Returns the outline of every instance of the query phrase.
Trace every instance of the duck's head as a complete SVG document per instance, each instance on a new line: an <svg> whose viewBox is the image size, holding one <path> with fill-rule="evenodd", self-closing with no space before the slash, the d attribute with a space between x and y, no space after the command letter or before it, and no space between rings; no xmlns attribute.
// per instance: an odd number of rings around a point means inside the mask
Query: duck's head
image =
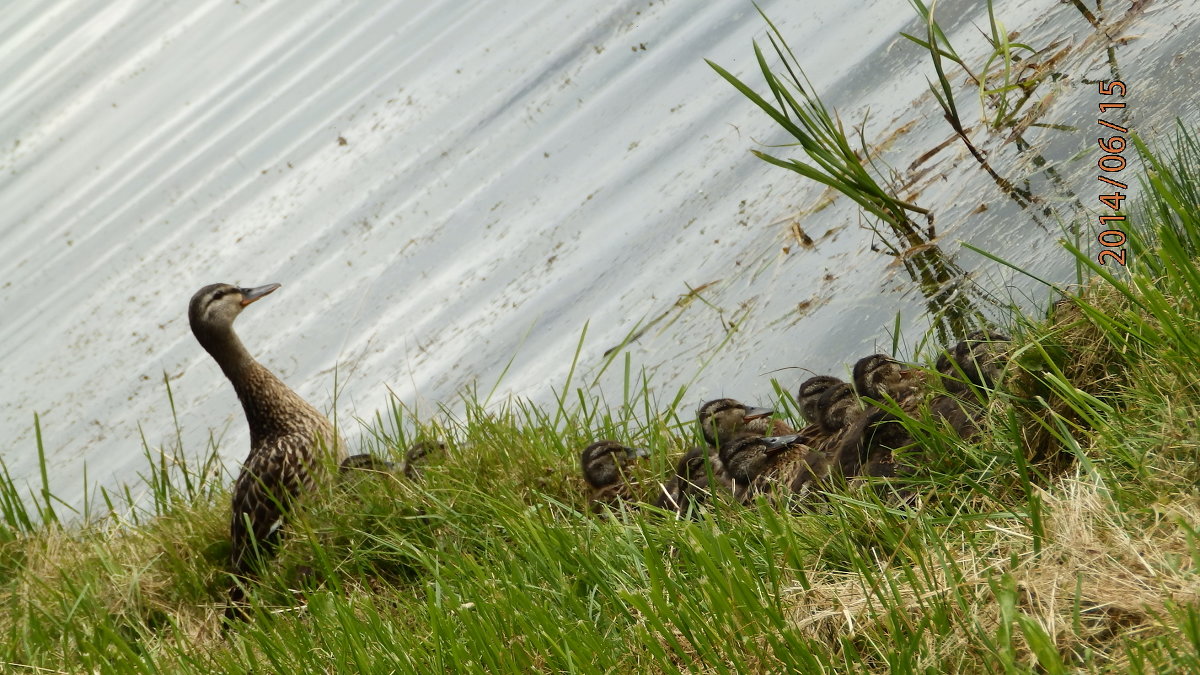
<svg viewBox="0 0 1200 675"><path fill-rule="evenodd" d="M730 477L740 482L746 483L754 480L771 461L773 457L797 442L800 438L799 433L785 436L764 436L744 435L720 448L720 456L723 464Z"/></svg>
<svg viewBox="0 0 1200 675"><path fill-rule="evenodd" d="M852 416L859 408L852 385L844 382L839 382L823 391L817 402L815 421L824 433L832 433L841 429L848 425Z"/></svg>
<svg viewBox="0 0 1200 675"><path fill-rule="evenodd" d="M279 288L280 284L274 283L252 288L245 288L223 283L207 285L195 293L190 301L188 314L190 325L194 333L198 336L228 329L245 307Z"/></svg>
<svg viewBox="0 0 1200 675"><path fill-rule="evenodd" d="M854 388L859 396L883 401L886 397L898 398L904 391L906 382L912 373L905 369L899 361L883 354L876 354L860 359L855 365L853 371Z"/></svg>
<svg viewBox="0 0 1200 675"><path fill-rule="evenodd" d="M590 445L581 452L581 466L584 478L592 487L599 488L615 484L620 480L623 467L636 459L648 456L648 451L642 448L631 448L610 440L601 440Z"/></svg>
<svg viewBox="0 0 1200 675"><path fill-rule="evenodd" d="M822 396L831 388L845 383L837 377L825 375L818 375L805 380L800 386L797 392L796 397L801 413L809 423L817 423L819 415L818 408L818 403Z"/></svg>
<svg viewBox="0 0 1200 675"><path fill-rule="evenodd" d="M725 398L709 401L700 406L697 412L697 420L700 425L704 439L712 446L718 446L745 430L761 434L767 429L767 421L774 411L768 408L761 408L748 406L734 399Z"/></svg>

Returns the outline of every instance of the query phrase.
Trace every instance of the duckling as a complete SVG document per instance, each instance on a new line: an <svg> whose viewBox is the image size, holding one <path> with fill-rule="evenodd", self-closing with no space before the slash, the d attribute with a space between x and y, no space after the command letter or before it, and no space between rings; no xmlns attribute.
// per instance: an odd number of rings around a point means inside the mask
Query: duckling
<svg viewBox="0 0 1200 675"><path fill-rule="evenodd" d="M409 480L420 480L420 467L430 455L444 452L445 444L441 442L421 441L410 446L406 452L403 463L397 463L384 460L368 453L352 455L343 460L339 467L340 472L344 474L351 471L369 471L393 473L400 472Z"/></svg>
<svg viewBox="0 0 1200 675"><path fill-rule="evenodd" d="M345 474L354 471L364 471L391 472L397 468L396 464L392 462L384 460L370 453L363 453L348 456L343 460L339 466L339 473Z"/></svg>
<svg viewBox="0 0 1200 675"><path fill-rule="evenodd" d="M697 419L704 439L710 447L717 448L722 442L744 431L761 435L765 435L778 429L787 429L786 433L792 432L785 422L770 418L774 413L774 409L759 407L750 407L730 397L709 401L701 405L697 412Z"/></svg>
<svg viewBox="0 0 1200 675"><path fill-rule="evenodd" d="M233 489L231 525L231 564L235 573L243 576L252 571L263 555L271 553L278 544L283 526L293 502L300 494L310 491L321 476L324 464L319 455L330 454L336 462L344 458L345 453L333 427L325 417L251 356L233 330L233 322L245 308L279 288L277 283L247 289L219 282L206 286L195 293L190 302L188 314L191 329L198 342L215 360L231 383L242 405L250 433L250 449Z"/></svg>
<svg viewBox="0 0 1200 675"><path fill-rule="evenodd" d="M630 465L637 459L649 456L648 451L642 448L631 448L610 440L602 440L591 444L581 452L581 466L583 475L590 488L589 502L594 513L603 513L606 507L617 509L622 503L632 504L635 500L631 478L629 474Z"/></svg>
<svg viewBox="0 0 1200 675"><path fill-rule="evenodd" d="M692 449L688 452L703 455L703 461L693 460L687 480L690 504L701 504L714 488L732 491L734 484L728 475L719 451L722 446L744 435L762 436L771 433L793 433L792 429L783 421L771 419L774 409L749 406L731 398L710 400L701 405L697 412L697 420L707 447L701 446Z"/></svg>
<svg viewBox="0 0 1200 675"><path fill-rule="evenodd" d="M840 432L850 425L862 409L859 401L854 394L854 388L848 383L840 382L824 391L817 401L815 422L820 431L822 440Z"/></svg>
<svg viewBox="0 0 1200 675"><path fill-rule="evenodd" d="M822 382L808 386L802 385L798 398L802 400L802 410L807 402L816 429L808 434L807 442L811 448L794 468L785 473L790 492L803 499L821 484L829 480L837 464L837 452L842 438L861 411L852 386L838 379L827 376L818 376L826 379Z"/></svg>
<svg viewBox="0 0 1200 675"><path fill-rule="evenodd" d="M405 454L402 471L406 478L415 481L421 479L421 466L426 463L433 457L446 453L446 443L439 441L419 441L408 448Z"/></svg>
<svg viewBox="0 0 1200 675"><path fill-rule="evenodd" d="M710 479L720 481L725 477L718 458L716 467L710 463L710 452L707 448L698 446L692 448L681 457L670 480L660 486L658 494L652 504L657 508L675 512L678 516L696 515L699 507L709 495ZM723 491L732 492L732 482L722 485Z"/></svg>
<svg viewBox="0 0 1200 675"><path fill-rule="evenodd" d="M817 423L819 403L820 397L831 388L845 384L842 380L834 376L818 375L805 380L798 389L796 398L801 413L810 424Z"/></svg>
<svg viewBox="0 0 1200 675"><path fill-rule="evenodd" d="M854 389L860 397L880 402L890 400L903 407L914 404L924 382L923 372L902 368L900 362L881 353L861 358L853 368ZM848 478L858 475L864 464L869 461L872 451L887 448L886 457L877 457L886 467L891 459L892 439L880 434L880 426L887 420L895 418L887 411L874 404L868 405L845 432L836 452L838 464L844 477ZM887 429L894 431L894 427L899 426L898 422Z"/></svg>
<svg viewBox="0 0 1200 675"><path fill-rule="evenodd" d="M889 397L898 402L905 400L915 394L923 384L924 374L919 370L903 368L898 361L884 354L875 354L856 361L853 371L853 381L855 390L859 397L881 401Z"/></svg>
<svg viewBox="0 0 1200 675"><path fill-rule="evenodd" d="M995 345L1007 339L998 333L977 331L940 358L934 366L941 380L947 385L948 393L933 396L928 402L926 409L933 419L941 421L963 439L973 438L979 431L977 421L982 409L963 397L975 387L990 388L1002 371L1001 352ZM869 476L888 477L910 473L912 468L895 463L894 451L915 446L916 440L891 411L871 406L856 424L839 451L839 461L847 476L859 472ZM919 378L877 378L885 383L878 392L895 400L902 411L911 416L921 414L922 399L918 394ZM960 373L966 377L952 378L949 373ZM949 386L956 382L959 386Z"/></svg>
<svg viewBox="0 0 1200 675"><path fill-rule="evenodd" d="M816 422L823 415L819 403L820 397L832 388L840 386L848 388L840 379L830 376L815 376L802 383L796 396L801 412L810 424L800 431L795 442L790 443L774 452L754 452L750 455L743 455L739 472L751 471L755 476L747 494L770 493L786 494L801 474L810 474L814 469L823 476L828 465L825 457L814 448L823 439L822 426ZM771 437L782 437L797 433L786 425L772 430Z"/></svg>
<svg viewBox="0 0 1200 675"><path fill-rule="evenodd" d="M986 398L987 390L993 389L1000 379L1004 366L1005 354L1010 338L1000 333L986 330L979 330L973 332L951 349L940 355L934 366L947 393L962 397L969 395Z"/></svg>
<svg viewBox="0 0 1200 675"><path fill-rule="evenodd" d="M786 451L801 439L801 434L791 434L783 436L763 436L752 434L743 434L721 447L719 454L727 475L734 483L734 497L738 502L747 503L759 494L771 494L773 484L764 476L776 464L778 455Z"/></svg>
<svg viewBox="0 0 1200 675"><path fill-rule="evenodd" d="M979 433L978 422L984 412L983 406L991 392L1000 381L1005 365L1008 337L996 332L980 330L970 334L950 351L940 356L935 367L946 393L934 397L929 404L931 414L942 420L962 439L971 439Z"/></svg>

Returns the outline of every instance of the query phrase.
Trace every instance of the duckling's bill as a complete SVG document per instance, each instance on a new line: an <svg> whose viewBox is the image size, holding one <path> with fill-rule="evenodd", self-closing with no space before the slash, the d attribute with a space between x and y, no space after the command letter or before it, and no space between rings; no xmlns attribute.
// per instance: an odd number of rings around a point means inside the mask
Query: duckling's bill
<svg viewBox="0 0 1200 675"><path fill-rule="evenodd" d="M775 411L771 408L753 407L747 409L742 421L748 422L773 415Z"/></svg>
<svg viewBox="0 0 1200 675"><path fill-rule="evenodd" d="M786 449L797 442L802 438L803 434L789 434L789 435L769 437L764 437L758 440L766 447L766 452L771 453L782 451Z"/></svg>

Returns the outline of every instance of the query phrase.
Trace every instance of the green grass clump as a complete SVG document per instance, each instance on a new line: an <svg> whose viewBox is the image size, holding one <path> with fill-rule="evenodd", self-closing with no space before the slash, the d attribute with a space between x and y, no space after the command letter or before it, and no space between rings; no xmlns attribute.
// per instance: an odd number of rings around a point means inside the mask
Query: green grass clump
<svg viewBox="0 0 1200 675"><path fill-rule="evenodd" d="M819 509L795 515L760 501L750 509L719 501L697 521L676 520L643 510L603 520L590 516L577 464L579 450L594 438L612 437L653 450L648 472L662 477L694 434L679 424L681 392L662 404L649 384L627 386L621 404L612 408L592 389L576 389L551 411L517 399L486 406L472 395L432 421L416 421L400 404L367 424L363 449L398 458L414 440L441 439L449 447L415 482L392 474L362 472L322 487L300 510L274 563L252 590L251 619L224 626L221 617L228 584L228 482L214 480L215 446L197 463L178 447L148 453L148 507L103 494L108 510L68 522L45 489L28 493L0 471L0 660L5 671L102 672L829 672L1194 672L1200 668L1200 501L1197 497L1200 395L1195 376L1200 344L1200 275L1195 183L1200 146L1184 132L1165 159L1142 153L1150 171L1132 219L1130 269L1120 276L1097 267L1098 281L1055 305L1044 320L1012 316L1013 347L1004 386L987 401L986 434L968 445L921 419L907 422L922 443L912 502L896 502L885 485L831 492Z"/></svg>

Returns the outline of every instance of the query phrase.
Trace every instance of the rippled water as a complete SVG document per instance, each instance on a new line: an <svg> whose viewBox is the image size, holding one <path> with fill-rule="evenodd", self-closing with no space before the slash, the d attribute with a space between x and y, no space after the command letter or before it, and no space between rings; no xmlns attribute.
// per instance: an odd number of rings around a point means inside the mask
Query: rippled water
<svg viewBox="0 0 1200 675"><path fill-rule="evenodd" d="M893 258L869 250L875 239L851 202L751 157L747 149L789 140L703 62L707 57L761 87L750 40L765 38L764 23L746 0L642 2L200 2L8 2L0 21L0 382L0 455L18 481L37 476L33 415L39 413L57 494L78 501L85 462L90 481L132 481L143 465L140 432L155 446L175 435L162 376L169 375L187 446L199 451L213 428L229 463L242 459L248 442L232 388L191 337L184 314L190 294L207 282L283 283L283 288L245 313L236 326L250 350L319 408L330 405L336 366L340 416L369 416L394 394L427 412L474 381L487 391L513 359L499 390L546 402L562 384L586 323L580 370L587 375L635 328L650 326L626 350L667 396L685 382L695 402L720 394L766 400L770 372L791 389L804 375L789 365L839 373L846 361L887 345L897 311L909 350L929 325L922 294ZM1069 5L1050 0L996 2L996 12L1021 41L1060 56L1036 96L1047 107L1019 140L979 128L980 100L955 76L969 131L1001 175L1039 200L1022 207L990 178L952 135L927 87L928 54L896 35L919 30L908 2L883 0L865 3L761 3L796 50L812 81L848 128L862 125L910 199L933 211L940 250L972 275L984 293L1038 307L1048 294L1040 285L959 247L966 240L1055 281L1071 281L1075 267L1055 242L1076 198L1096 209L1096 85L1116 73L1130 85L1126 120L1147 137L1162 136L1178 116L1195 125L1196 15L1186 2L1151 2L1130 13L1114 49ZM986 3L939 2L938 19L969 64L983 61ZM620 372L601 376L600 388L619 392Z"/></svg>

